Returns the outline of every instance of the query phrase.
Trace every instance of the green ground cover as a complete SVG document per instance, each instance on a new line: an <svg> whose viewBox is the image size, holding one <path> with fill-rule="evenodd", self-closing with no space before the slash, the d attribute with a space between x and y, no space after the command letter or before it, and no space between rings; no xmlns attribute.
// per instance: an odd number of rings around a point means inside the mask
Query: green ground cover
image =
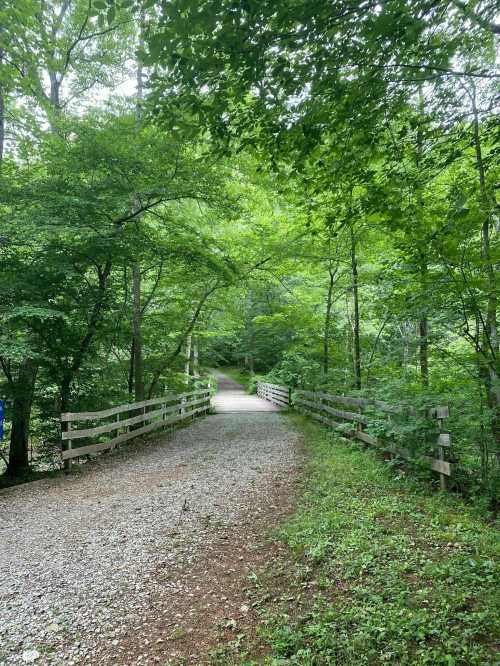
<svg viewBox="0 0 500 666"><path fill-rule="evenodd" d="M303 418L292 417L303 431L309 457L304 494L295 513L278 534L286 552L266 571L256 576L250 598L256 599L262 623L258 631L263 643L235 656L235 663L297 664L304 666L331 664L402 664L491 665L500 663L498 650L499 624L499 540L492 519L459 498L408 478L401 470L379 459L376 453L346 441Z"/></svg>

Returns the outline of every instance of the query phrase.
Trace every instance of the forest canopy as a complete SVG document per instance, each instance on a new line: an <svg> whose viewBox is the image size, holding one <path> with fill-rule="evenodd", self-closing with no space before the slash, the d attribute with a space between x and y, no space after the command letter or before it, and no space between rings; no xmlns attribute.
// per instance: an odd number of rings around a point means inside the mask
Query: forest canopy
<svg viewBox="0 0 500 666"><path fill-rule="evenodd" d="M296 1L174 0L6 0L0 11L0 396L6 399L6 438L0 450L8 475L17 476L52 456L60 441L60 412L97 409L152 397L197 381L204 368L227 365L295 387L374 397L407 405L450 404L457 488L492 499L498 491L500 455L500 404L498 320L499 206L498 39L500 24L497 2L479 0ZM412 440L417 432L396 432L396 436Z"/></svg>

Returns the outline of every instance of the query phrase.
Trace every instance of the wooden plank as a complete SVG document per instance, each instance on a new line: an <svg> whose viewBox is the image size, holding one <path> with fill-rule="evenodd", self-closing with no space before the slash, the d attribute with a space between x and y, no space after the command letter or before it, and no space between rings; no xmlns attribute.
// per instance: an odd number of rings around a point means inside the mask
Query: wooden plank
<svg viewBox="0 0 500 666"><path fill-rule="evenodd" d="M394 443L387 442L383 445L386 449L406 460L411 461L415 459L410 450L405 448L396 446Z"/></svg>
<svg viewBox="0 0 500 666"><path fill-rule="evenodd" d="M118 444L139 436L153 431L166 425L185 420L190 416L194 414L206 411L207 407L200 407L185 414L172 416L167 419L161 419L136 430L124 433L108 441L72 449L62 452L62 459L64 460L90 454L96 453L113 448Z"/></svg>
<svg viewBox="0 0 500 666"><path fill-rule="evenodd" d="M368 417L357 413L340 410L330 407L326 405L322 405L322 409L333 415L347 420L354 421L368 425L369 421Z"/></svg>
<svg viewBox="0 0 500 666"><path fill-rule="evenodd" d="M429 460L431 469L447 476L451 476L451 466L449 462L443 460L431 459L426 457L427 460Z"/></svg>
<svg viewBox="0 0 500 666"><path fill-rule="evenodd" d="M401 406L391 405L382 401L378 400L371 400L370 404L382 411L389 413L394 414L402 413L404 410Z"/></svg>
<svg viewBox="0 0 500 666"><path fill-rule="evenodd" d="M151 406L156 404L167 403L179 400L182 397L188 397L192 395L205 394L209 394L211 390L207 389L201 389L181 394L168 394L162 397L145 400L140 402L124 404L104 410L93 412L89 412L67 413L61 414L61 421L72 421L97 420L118 414L125 411L132 411L139 408Z"/></svg>
<svg viewBox="0 0 500 666"><path fill-rule="evenodd" d="M286 391L286 393L289 389L290 388L284 385L279 385L263 382L258 384L262 385L262 386L278 390Z"/></svg>
<svg viewBox="0 0 500 666"><path fill-rule="evenodd" d="M307 397L317 397L318 394L315 392L308 391L302 390L296 390L295 393L297 396L303 395Z"/></svg>
<svg viewBox="0 0 500 666"><path fill-rule="evenodd" d="M287 404L288 404L288 397L283 396L279 394L272 394L271 397L274 400L278 400Z"/></svg>
<svg viewBox="0 0 500 666"><path fill-rule="evenodd" d="M438 443L437 441L438 446L446 447L450 447L451 445L451 438L449 433L440 433L438 439Z"/></svg>
<svg viewBox="0 0 500 666"><path fill-rule="evenodd" d="M287 395L289 391L288 387L273 386L269 388L274 392L281 393L285 395Z"/></svg>
<svg viewBox="0 0 500 666"><path fill-rule="evenodd" d="M62 451L62 460L66 460L77 457L93 453L99 452L113 448L112 440L110 441L104 442L97 444L90 445L77 448L74 448Z"/></svg>
<svg viewBox="0 0 500 666"><path fill-rule="evenodd" d="M323 406L321 403L317 403L297 398L295 402L297 404L302 404L312 408L313 409L320 412Z"/></svg>
<svg viewBox="0 0 500 666"><path fill-rule="evenodd" d="M376 446L380 444L380 440L377 438L369 434L362 431L356 431L355 433L355 437L360 440L372 445L376 445Z"/></svg>
<svg viewBox="0 0 500 666"><path fill-rule="evenodd" d="M283 401L287 403L288 403L288 396L285 396L281 394L279 394L272 393L269 397L274 400L274 399Z"/></svg>
<svg viewBox="0 0 500 666"><path fill-rule="evenodd" d="M390 442L386 442L360 430L353 430L348 432L342 431L347 436L352 436L369 444L378 446L399 456L409 461L425 461L431 470L450 477L452 473L452 467L450 463L446 461L432 458L428 456L417 457L413 456L411 450L396 445ZM296 397L295 403L301 412L304 412L308 416L329 426L338 429L343 429L342 425L332 422L326 417L312 410L322 411L323 410L336 415L352 414L348 412L344 412L333 408ZM441 446L449 446L451 442L448 433L441 433L438 442L442 441ZM315 394L311 392L302 392L300 394L324 397L325 394ZM354 415L359 418L359 414ZM444 413L444 410L438 413Z"/></svg>
<svg viewBox="0 0 500 666"><path fill-rule="evenodd" d="M97 420L126 411L130 411L144 407L150 406L156 404L171 402L178 399L177 395L173 394L171 395L135 403L126 404L96 412L90 412L68 413L61 414L61 421L72 421Z"/></svg>
<svg viewBox="0 0 500 666"><path fill-rule="evenodd" d="M362 423L366 425L369 424L369 418L363 415L356 413L352 412L348 412L341 410L336 409L322 403L318 403L305 400L298 398L295 402L299 404L304 404L318 411L324 411L335 416L348 420Z"/></svg>
<svg viewBox="0 0 500 666"><path fill-rule="evenodd" d="M64 432L62 434L62 439L77 439L91 437L125 427L150 420L153 418L161 416L166 413L174 412L181 408L181 403L168 406L160 409L145 413L120 421L116 421L91 428L71 431L71 434ZM207 401L207 398L202 397L192 401L182 404L184 408L196 405Z"/></svg>
<svg viewBox="0 0 500 666"><path fill-rule="evenodd" d="M335 402L341 404L349 406L367 406L370 402L369 400L362 398L357 398L346 396L341 396L333 394L323 393L317 393L316 396L326 400L330 402Z"/></svg>

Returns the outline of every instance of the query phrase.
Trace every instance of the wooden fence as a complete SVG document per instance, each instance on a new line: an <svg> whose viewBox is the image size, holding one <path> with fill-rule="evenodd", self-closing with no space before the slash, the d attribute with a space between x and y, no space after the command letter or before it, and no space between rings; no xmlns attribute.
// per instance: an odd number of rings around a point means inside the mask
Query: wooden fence
<svg viewBox="0 0 500 666"><path fill-rule="evenodd" d="M444 419L449 416L448 406L428 409L423 413L416 410L409 410L377 400L298 390L294 395L293 404L298 410L327 425L332 428L341 430L347 436L356 438L366 443L380 448L408 460L418 460L440 475L441 487L445 488L445 478L452 473L451 464L445 460L445 450L451 446L451 438L449 433L444 432ZM426 456L420 456L409 449L397 445L393 442L375 436L363 430L375 419L374 415L366 414L366 410L375 410L382 413L388 422L393 415L402 414L408 418L419 417L436 418L438 433L435 445L438 457ZM347 411L346 408L354 408L358 411ZM349 429L348 425L354 426Z"/></svg>
<svg viewBox="0 0 500 666"><path fill-rule="evenodd" d="M259 382L257 386L257 392L260 397L282 406L290 406L334 429L338 429L345 436L355 438L408 460L417 460L439 474L442 489L446 484L446 477L452 475L452 466L445 458L445 452L451 445L450 433L444 432L444 419L449 416L448 407L434 407L423 412L413 409L409 410L377 400L301 390L293 391L293 401L290 387ZM437 456L420 456L409 449L387 440L366 432L365 428L373 425L376 418L374 411L382 414L388 422L397 415L402 415L408 418L436 418L438 434L435 446Z"/></svg>
<svg viewBox="0 0 500 666"><path fill-rule="evenodd" d="M290 396L290 387L262 382L257 382L257 395L262 398L271 402L279 406L285 407L291 405Z"/></svg>
<svg viewBox="0 0 500 666"><path fill-rule="evenodd" d="M122 405L101 411L91 412L66 413L61 415L62 429L62 447L61 456L67 468L73 458L112 449L122 442L151 432L162 427L189 419L210 409L210 386L181 394L169 395L140 402ZM115 435L103 441L99 441L88 444L88 441L111 433ZM75 424L90 421L94 423L90 428L75 428ZM74 447L74 442L82 439L82 445Z"/></svg>

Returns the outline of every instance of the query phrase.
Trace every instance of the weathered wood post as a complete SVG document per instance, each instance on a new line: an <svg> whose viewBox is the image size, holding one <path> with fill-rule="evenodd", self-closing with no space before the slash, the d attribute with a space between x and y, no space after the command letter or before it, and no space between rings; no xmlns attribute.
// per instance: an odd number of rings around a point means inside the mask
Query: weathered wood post
<svg viewBox="0 0 500 666"><path fill-rule="evenodd" d="M445 460L444 450L447 446L449 448L451 444L451 438L449 433L442 432L444 429L443 420L449 416L449 410L448 406L436 407L436 417L438 421L439 430L440 432L438 438L438 458L441 462ZM439 474L440 476L440 488L443 492L446 488L446 475L440 470Z"/></svg>
<svg viewBox="0 0 500 666"><path fill-rule="evenodd" d="M115 420L117 424L118 423L120 422L120 412L117 412ZM117 427L116 432L116 436L119 436L120 434L120 429L121 428Z"/></svg>
<svg viewBox="0 0 500 666"><path fill-rule="evenodd" d="M64 469L68 474L71 470L72 466L72 459L71 458L64 460ZM65 450L70 451L72 450L72 439L66 439L66 443ZM69 419L66 423L66 433L70 433L72 429L72 423Z"/></svg>

